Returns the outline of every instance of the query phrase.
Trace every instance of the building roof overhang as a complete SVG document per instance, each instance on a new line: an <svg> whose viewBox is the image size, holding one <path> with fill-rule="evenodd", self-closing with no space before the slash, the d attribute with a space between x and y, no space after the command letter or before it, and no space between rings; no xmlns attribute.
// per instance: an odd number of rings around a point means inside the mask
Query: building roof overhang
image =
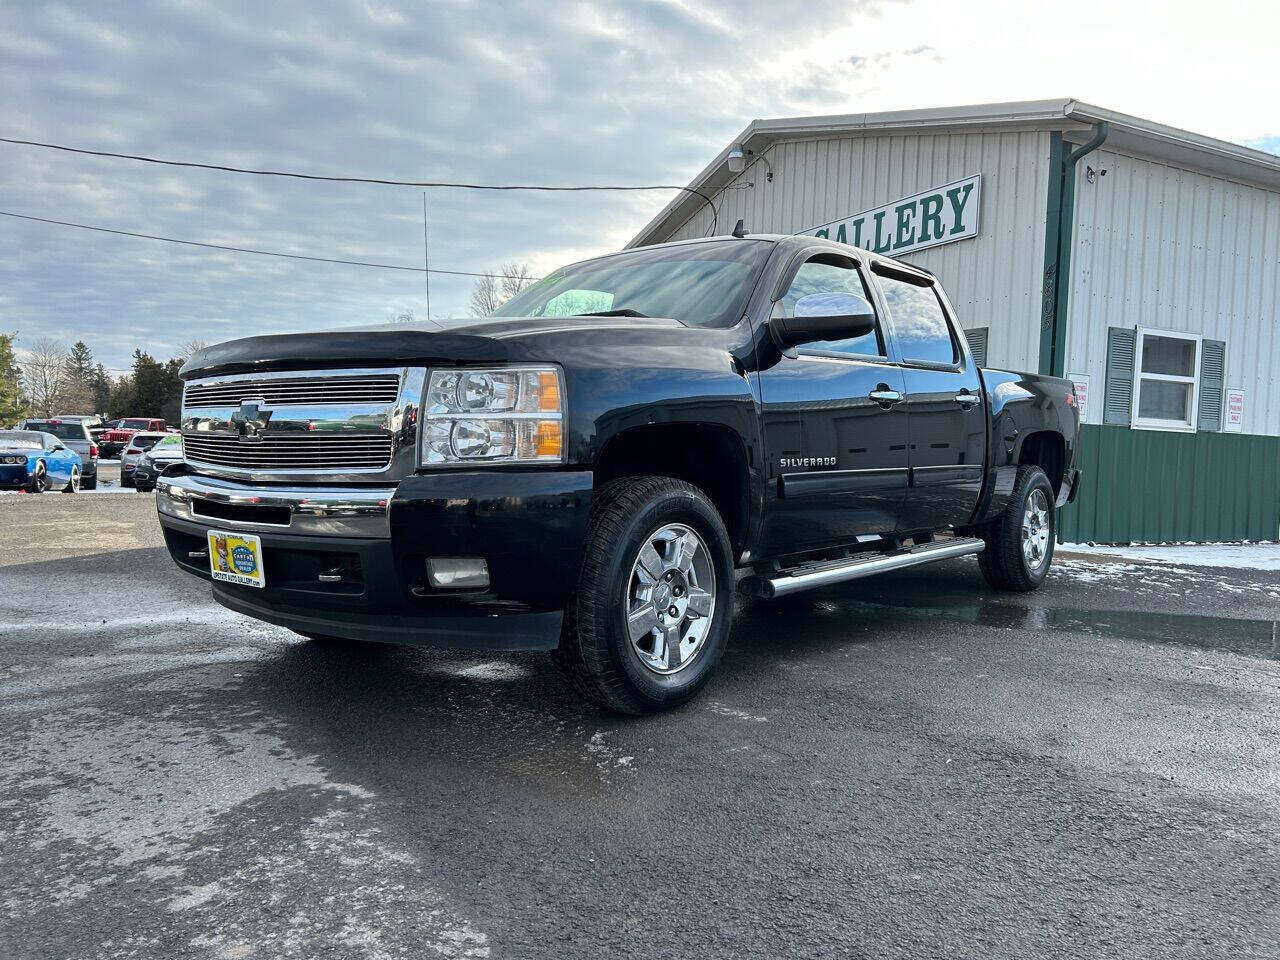
<svg viewBox="0 0 1280 960"><path fill-rule="evenodd" d="M1077 101L1071 98L857 114L754 120L705 167L688 186L711 196L735 179L726 166L728 154L737 145L760 156L777 142L890 134L922 134L1027 130L1061 131L1072 143L1087 140L1098 123L1106 121L1110 128L1105 147L1280 191L1280 156ZM629 242L629 248L667 238L705 203L696 194L680 193Z"/></svg>

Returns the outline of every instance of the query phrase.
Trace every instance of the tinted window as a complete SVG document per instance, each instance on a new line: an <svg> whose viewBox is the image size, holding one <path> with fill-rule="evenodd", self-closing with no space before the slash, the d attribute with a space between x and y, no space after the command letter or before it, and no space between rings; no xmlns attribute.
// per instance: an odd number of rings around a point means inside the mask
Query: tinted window
<svg viewBox="0 0 1280 960"><path fill-rule="evenodd" d="M64 441L68 440L87 441L85 429L81 423L77 422L56 423L32 421L25 425L30 429L48 433Z"/></svg>
<svg viewBox="0 0 1280 960"><path fill-rule="evenodd" d="M879 281L883 291L893 325L894 336L904 360L943 364L955 364L959 357L939 300L932 286L920 286L886 276L880 276Z"/></svg>
<svg viewBox="0 0 1280 960"><path fill-rule="evenodd" d="M160 437L154 436L145 436L135 435L131 441L130 446L140 450L147 450L156 444Z"/></svg>
<svg viewBox="0 0 1280 960"><path fill-rule="evenodd" d="M727 327L741 319L756 270L769 253L772 244L762 241L728 240L669 247L643 248L558 269L493 312L495 317L569 317L592 313L629 310L652 318L673 318L697 327Z"/></svg>
<svg viewBox="0 0 1280 960"><path fill-rule="evenodd" d="M870 306L870 295L858 270L852 265L840 265L815 258L802 264L786 292L774 307L775 312L788 317L794 316L796 302L806 296L817 293L851 293L863 298ZM803 349L832 351L869 356L885 356L878 330L857 338L839 341L819 341L805 344Z"/></svg>
<svg viewBox="0 0 1280 960"><path fill-rule="evenodd" d="M152 422L145 419L126 419L119 422L120 429L143 430L148 429Z"/></svg>

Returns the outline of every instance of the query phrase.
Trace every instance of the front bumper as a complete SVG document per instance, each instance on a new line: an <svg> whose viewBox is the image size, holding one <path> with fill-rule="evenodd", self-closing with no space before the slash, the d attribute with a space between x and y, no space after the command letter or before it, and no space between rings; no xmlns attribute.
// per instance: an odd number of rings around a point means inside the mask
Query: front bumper
<svg viewBox="0 0 1280 960"><path fill-rule="evenodd" d="M30 481L30 476L28 472L28 467L24 464L0 465L0 489L23 489Z"/></svg>
<svg viewBox="0 0 1280 960"><path fill-rule="evenodd" d="M208 580L207 530L254 532L262 539L265 589L214 582L214 598L230 609L301 632L407 644L488 649L550 649L558 644L564 607L578 574L592 489L590 472L492 470L419 475L405 479L396 487L288 488L242 483L193 474L159 477L157 503L168 550L178 566ZM427 582L425 560L429 557L485 557L491 581L485 590L438 590Z"/></svg>

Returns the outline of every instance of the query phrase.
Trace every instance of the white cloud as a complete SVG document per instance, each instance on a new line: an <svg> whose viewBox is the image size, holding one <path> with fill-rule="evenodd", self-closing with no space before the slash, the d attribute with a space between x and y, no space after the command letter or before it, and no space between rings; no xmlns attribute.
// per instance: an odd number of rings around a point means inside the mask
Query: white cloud
<svg viewBox="0 0 1280 960"><path fill-rule="evenodd" d="M1256 138L1276 133L1265 97L1277 15L1269 9L1223 2L1210 18L1191 4L1080 3L1066 8L992 0L961 5L941 0L809 0L634 0L628 3L509 3L493 0L407 5L389 3L154 3L106 8L11 4L0 33L0 128L5 135L240 165L413 179L561 183L684 183L753 117L843 112L1071 95L1228 139ZM407 309L423 314L421 276L253 258L0 220L0 330L87 340L110 366L123 367L136 344L163 356L185 341L381 320ZM177 170L6 147L0 165L0 209L211 242L415 265L421 257L420 190L306 183ZM433 265L467 270L519 259L544 272L562 261L620 246L670 198L667 194L549 194L430 192ZM437 312L462 313L471 281L435 276L431 296Z"/></svg>

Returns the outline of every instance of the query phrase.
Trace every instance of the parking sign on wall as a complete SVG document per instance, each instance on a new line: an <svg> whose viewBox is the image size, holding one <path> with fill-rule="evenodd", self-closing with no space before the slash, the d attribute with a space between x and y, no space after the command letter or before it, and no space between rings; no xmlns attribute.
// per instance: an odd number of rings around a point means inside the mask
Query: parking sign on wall
<svg viewBox="0 0 1280 960"><path fill-rule="evenodd" d="M1242 432L1245 399L1245 391L1241 389L1227 389L1225 393L1225 415L1222 429L1226 432Z"/></svg>

